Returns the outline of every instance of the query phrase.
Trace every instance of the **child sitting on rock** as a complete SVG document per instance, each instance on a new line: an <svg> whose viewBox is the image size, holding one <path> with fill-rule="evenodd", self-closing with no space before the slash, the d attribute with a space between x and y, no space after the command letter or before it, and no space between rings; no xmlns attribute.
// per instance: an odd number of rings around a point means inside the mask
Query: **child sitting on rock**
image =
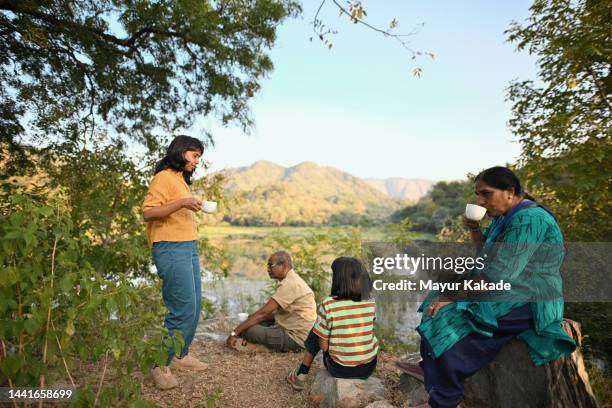
<svg viewBox="0 0 612 408"><path fill-rule="evenodd" d="M317 319L304 344L306 350L301 365L288 372L287 380L295 390L301 390L314 358L321 349L323 353L323 362L330 375L337 378L367 379L373 372L377 363L378 341L374 333L375 307L374 300L370 298L372 284L365 266L357 259L350 257L341 257L334 260L331 266L333 274L332 278L331 295L324 300L319 307Z"/></svg>

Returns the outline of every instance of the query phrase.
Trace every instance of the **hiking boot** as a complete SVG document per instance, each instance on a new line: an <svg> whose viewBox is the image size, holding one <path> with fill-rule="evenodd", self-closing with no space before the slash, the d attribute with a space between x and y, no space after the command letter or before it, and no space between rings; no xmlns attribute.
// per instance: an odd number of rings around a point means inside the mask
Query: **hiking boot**
<svg viewBox="0 0 612 408"><path fill-rule="evenodd" d="M395 365L404 373L416 379L421 382L424 382L424 371L421 367L419 363L422 359L419 357L411 357L413 358L408 358L401 360L395 362Z"/></svg>
<svg viewBox="0 0 612 408"><path fill-rule="evenodd" d="M289 383L294 390L299 391L303 390L304 388L304 383L306 378L306 374L298 374L299 367L290 370L286 378Z"/></svg>
<svg viewBox="0 0 612 408"><path fill-rule="evenodd" d="M154 380L157 388L161 390L166 390L174 388L178 386L178 382L174 375L171 373L170 368L166 366L167 367L156 367L150 371Z"/></svg>
<svg viewBox="0 0 612 408"><path fill-rule="evenodd" d="M194 371L203 371L208 369L208 365L189 355L186 355L181 358L173 357L171 364L171 367L175 369L182 369Z"/></svg>

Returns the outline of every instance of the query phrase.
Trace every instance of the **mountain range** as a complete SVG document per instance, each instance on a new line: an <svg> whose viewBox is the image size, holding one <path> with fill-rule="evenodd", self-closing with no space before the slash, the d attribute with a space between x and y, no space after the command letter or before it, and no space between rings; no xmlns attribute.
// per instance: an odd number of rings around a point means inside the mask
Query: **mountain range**
<svg viewBox="0 0 612 408"><path fill-rule="evenodd" d="M375 188L391 197L407 200L415 202L430 191L435 182L431 180L421 179L410 179L395 177L391 178L381 179L368 178L363 180Z"/></svg>
<svg viewBox="0 0 612 408"><path fill-rule="evenodd" d="M414 180L397 178L382 180L371 179L363 180L333 167L320 165L312 162L305 162L287 168L268 161L258 161L249 166L225 169L219 172L225 177L225 193L237 200L223 218L233 224L244 225L312 225L335 224L360 224L387 220L390 214L424 195L434 182L426 180Z"/></svg>

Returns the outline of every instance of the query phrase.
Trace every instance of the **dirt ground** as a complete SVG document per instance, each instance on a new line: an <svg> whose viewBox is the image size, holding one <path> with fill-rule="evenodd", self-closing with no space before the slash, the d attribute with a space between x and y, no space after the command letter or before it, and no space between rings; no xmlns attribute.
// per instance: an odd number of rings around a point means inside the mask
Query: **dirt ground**
<svg viewBox="0 0 612 408"><path fill-rule="evenodd" d="M151 378L147 377L144 382L143 391L144 398L162 407L244 408L299 408L312 406L308 401L309 383L303 392L295 392L285 380L287 370L299 364L302 354L293 353L241 352L230 350L221 342L212 340L201 340L191 344L190 354L210 365L205 372L173 371L179 382L179 387L166 391L160 391L156 389ZM397 393L397 385L399 381L399 372L392 363L398 357L380 355L376 375L384 382L388 392L388 399L397 406L401 406L401 398ZM323 367L320 360L314 362L309 377L311 382L315 372Z"/></svg>

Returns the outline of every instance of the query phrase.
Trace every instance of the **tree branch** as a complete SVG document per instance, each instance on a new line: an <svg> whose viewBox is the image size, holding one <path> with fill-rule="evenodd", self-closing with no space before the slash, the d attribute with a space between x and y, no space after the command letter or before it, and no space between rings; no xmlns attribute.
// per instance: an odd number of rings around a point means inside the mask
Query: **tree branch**
<svg viewBox="0 0 612 408"><path fill-rule="evenodd" d="M103 384L104 381L107 368L108 358L108 351L106 351L105 356L103 370L98 387L98 388L94 402L94 408L98 405L99 398Z"/></svg>
<svg viewBox="0 0 612 408"><path fill-rule="evenodd" d="M394 34L388 31L380 29L369 24L359 18L355 17L350 13L341 5L339 4L337 0L332 0L333 2L342 13L345 14L355 22L359 23L370 29L383 35L387 37L391 37L398 41L401 45L404 48L414 56L418 53L411 48L410 48L404 40L402 40L402 37L408 37L414 35L414 32L409 34ZM321 7L326 0L321 3Z"/></svg>
<svg viewBox="0 0 612 408"><path fill-rule="evenodd" d="M106 41L119 46L133 50L135 44L139 39L147 34L152 33L174 37L179 37L187 40L186 33L167 30L161 30L150 27L143 27L127 38L123 39L94 28L90 27L70 21L59 19L49 14L46 14L25 6L22 2L10 0L0 0L0 9L9 11L20 14L25 14L50 24L57 27L64 27L77 30L89 32Z"/></svg>
<svg viewBox="0 0 612 408"><path fill-rule="evenodd" d="M612 107L610 103L607 98L607 96L603 89L602 90L601 85L599 79L591 67L587 65L586 68L587 71L592 78L595 85L598 91L598 92L602 98L604 103L608 108L612 113Z"/></svg>

